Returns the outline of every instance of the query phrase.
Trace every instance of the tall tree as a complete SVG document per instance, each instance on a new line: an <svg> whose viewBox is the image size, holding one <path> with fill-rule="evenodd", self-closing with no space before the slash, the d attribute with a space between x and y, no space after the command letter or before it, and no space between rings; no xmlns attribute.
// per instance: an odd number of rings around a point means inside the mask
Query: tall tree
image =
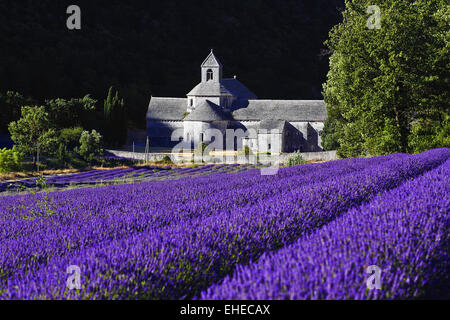
<svg viewBox="0 0 450 320"><path fill-rule="evenodd" d="M124 99L119 97L119 93L118 90L114 91L113 87L110 87L106 98L104 102L104 129L103 131L105 144L111 147L119 147L123 145L126 141L127 135L127 115L125 109Z"/></svg>
<svg viewBox="0 0 450 320"><path fill-rule="evenodd" d="M441 132L448 117L449 87L448 71L450 62L449 29L450 8L446 0L384 0L376 1L380 11L380 28L374 27L374 22L368 9L372 2L367 0L346 0L342 23L335 26L330 33L330 38L326 43L331 51L329 77L324 87L324 96L329 117L324 132L324 147L337 147L339 155L344 157L366 155L385 154L395 152L422 151L424 145L433 148L446 143L445 137L449 132ZM418 129L429 126L420 142L416 141ZM445 138L435 138L440 135Z"/></svg>

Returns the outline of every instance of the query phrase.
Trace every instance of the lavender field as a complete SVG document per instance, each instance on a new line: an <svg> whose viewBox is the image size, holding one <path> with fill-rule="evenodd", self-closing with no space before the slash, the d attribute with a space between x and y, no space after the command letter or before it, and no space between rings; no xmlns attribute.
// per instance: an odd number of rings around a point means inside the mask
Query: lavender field
<svg viewBox="0 0 450 320"><path fill-rule="evenodd" d="M217 172L238 172L252 168L254 166L245 164L243 165L234 164L226 165L217 165L210 164L194 167L178 167L172 168L169 166L162 167L152 166L133 168L118 168L105 170L101 169L97 169L78 173L65 175L45 177L45 187L62 188L77 186L82 186L117 183L132 183L145 181L170 179L207 174ZM42 189L43 185L38 178L31 178L10 182L0 182L0 193L4 192L15 193L18 191L26 191Z"/></svg>
<svg viewBox="0 0 450 320"><path fill-rule="evenodd" d="M283 168L275 175L261 175L258 169L247 168L230 172L204 167L204 174L193 176L185 171L174 179L134 183L0 197L0 299L349 299L414 299L448 295L450 178L450 149L431 150L417 155L398 154L369 158L348 159ZM368 288L366 268L375 265L381 270L381 288ZM81 289L70 289L67 284L69 266L79 266ZM91 181L89 176L77 175L76 182ZM137 175L147 173L130 171Z"/></svg>

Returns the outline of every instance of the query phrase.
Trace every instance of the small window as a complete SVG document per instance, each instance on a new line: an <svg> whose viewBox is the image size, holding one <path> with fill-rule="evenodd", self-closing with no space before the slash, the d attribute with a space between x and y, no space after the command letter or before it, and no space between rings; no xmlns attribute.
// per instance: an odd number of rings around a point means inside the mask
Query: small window
<svg viewBox="0 0 450 320"><path fill-rule="evenodd" d="M200 133L200 141L203 142L204 140L204 133Z"/></svg>
<svg viewBox="0 0 450 320"><path fill-rule="evenodd" d="M213 71L210 69L208 69L206 74L207 76L207 81L212 80L213 80Z"/></svg>
<svg viewBox="0 0 450 320"><path fill-rule="evenodd" d="M190 106L193 106L193 99L190 99Z"/></svg>

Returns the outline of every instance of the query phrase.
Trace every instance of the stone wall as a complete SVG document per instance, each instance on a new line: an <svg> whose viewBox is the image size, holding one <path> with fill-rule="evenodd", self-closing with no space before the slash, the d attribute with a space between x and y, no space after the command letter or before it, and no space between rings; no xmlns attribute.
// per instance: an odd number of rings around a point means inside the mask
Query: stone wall
<svg viewBox="0 0 450 320"><path fill-rule="evenodd" d="M301 153L301 156L307 161L328 161L337 160L338 158L335 150L331 151L311 152L307 152ZM281 155L284 157L284 161L287 161L288 158L292 156L292 154L289 154L285 155Z"/></svg>
<svg viewBox="0 0 450 320"><path fill-rule="evenodd" d="M322 134L324 123L322 122L297 122L293 121L289 123L298 130L302 134L304 141L304 146L302 147L302 151L307 152L322 152Z"/></svg>
<svg viewBox="0 0 450 320"><path fill-rule="evenodd" d="M255 156L249 156L240 155L236 156L210 157L210 162L223 163L238 163L242 164L249 163L257 164L257 160ZM322 152L309 152L301 153L301 156L307 161L329 161L337 159L336 151L326 151ZM166 156L170 157L172 161L179 162L183 160L186 162L191 162L193 155L189 154L183 156L170 153L149 153L147 159L150 161L160 161ZM115 156L129 159L142 160L146 159L145 153L141 153L117 150L104 150ZM286 163L289 158L293 156L292 154L281 154L277 156L260 155L261 161L274 161L282 163Z"/></svg>

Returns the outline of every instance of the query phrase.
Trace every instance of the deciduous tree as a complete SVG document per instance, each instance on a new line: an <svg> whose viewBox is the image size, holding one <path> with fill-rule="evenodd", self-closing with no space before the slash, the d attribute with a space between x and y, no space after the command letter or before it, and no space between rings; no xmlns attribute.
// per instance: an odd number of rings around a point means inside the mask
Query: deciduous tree
<svg viewBox="0 0 450 320"><path fill-rule="evenodd" d="M379 0L376 4L381 8L381 28L369 29L367 25L368 14L367 9L373 2L366 0L346 0L342 23L335 26L330 33L330 38L326 43L331 51L329 77L324 87L324 96L329 117L324 132L324 147L338 147L338 155L346 157L364 155L386 154L393 152L418 152L430 148L448 145L448 128L443 132L438 128L445 128L445 122L448 117L448 105L450 98L448 71L450 64L449 25L450 7L445 0ZM437 138L440 134L444 138Z"/></svg>
<svg viewBox="0 0 450 320"><path fill-rule="evenodd" d="M51 126L48 118L48 114L45 110L45 106L23 106L21 109L21 117L20 119L9 124L9 131L18 151L33 155L33 163L36 164L36 157L37 153L48 154L54 153L57 147L57 135L55 130Z"/></svg>

